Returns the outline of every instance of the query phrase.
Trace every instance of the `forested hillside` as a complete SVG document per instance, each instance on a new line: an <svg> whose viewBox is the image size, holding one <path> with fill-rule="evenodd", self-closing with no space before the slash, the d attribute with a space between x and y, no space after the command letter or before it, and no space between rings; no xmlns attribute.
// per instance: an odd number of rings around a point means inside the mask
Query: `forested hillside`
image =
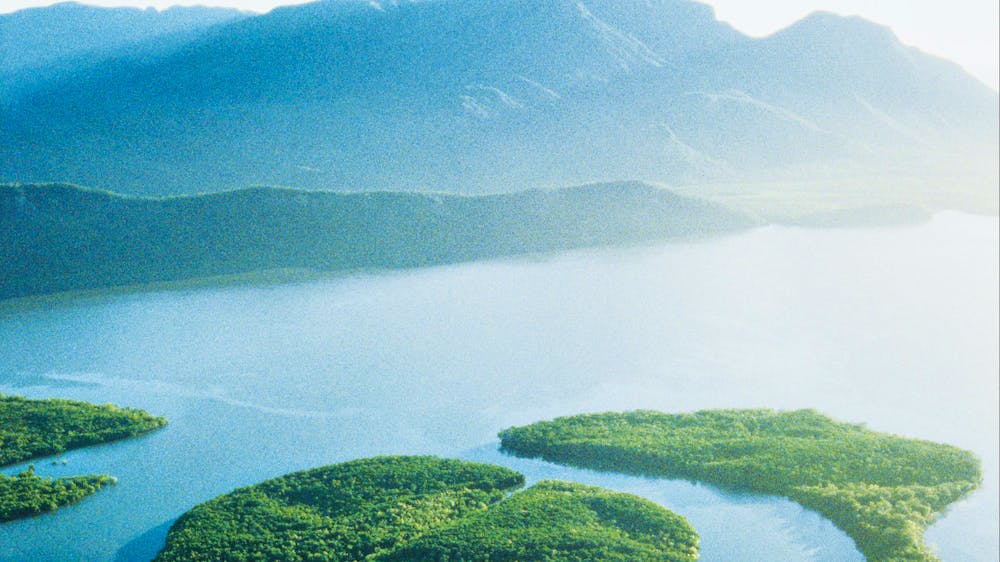
<svg viewBox="0 0 1000 562"><path fill-rule="evenodd" d="M135 198L63 185L0 186L0 299L68 291L281 269L328 271L416 267L486 258L596 246L644 242L733 231L757 224L753 219L718 205L636 183L622 183L476 197L435 194L375 192L351 194L260 188L205 195L157 199Z"/></svg>

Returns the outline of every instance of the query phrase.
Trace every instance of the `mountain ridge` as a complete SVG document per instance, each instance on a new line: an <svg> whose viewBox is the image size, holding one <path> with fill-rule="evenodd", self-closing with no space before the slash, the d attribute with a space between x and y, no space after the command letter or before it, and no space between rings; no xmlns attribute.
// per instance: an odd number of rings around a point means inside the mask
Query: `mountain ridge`
<svg viewBox="0 0 1000 562"><path fill-rule="evenodd" d="M871 23L821 14L763 39L749 38L716 19L711 7L684 0L643 1L429 0L372 6L359 1L291 6L217 27L159 59L111 64L18 100L0 115L0 128L14 141L0 148L0 181L67 181L149 195L231 189L252 183L350 191L370 189L501 192L520 187L566 186L629 177L675 185L835 174L876 182L880 176L949 178L968 169L982 197L990 200L996 167L997 96L956 67L904 46ZM835 29L845 27L889 41L887 48L862 58Z"/></svg>
<svg viewBox="0 0 1000 562"><path fill-rule="evenodd" d="M164 52L177 45L186 43L208 28L246 17L246 13L234 9L197 6L175 6L162 10L132 7L101 7L68 1L44 7L28 8L0 15L0 98L15 98L30 93L35 86L68 75L112 57L134 57L142 53Z"/></svg>
<svg viewBox="0 0 1000 562"><path fill-rule="evenodd" d="M242 274L281 269L326 272L397 269L457 263L483 259L593 247L634 244L736 231L759 224L758 220L718 204L675 194L634 181L557 190L539 190L475 196L438 193L372 192L344 193L265 187L160 198L127 196L64 184L0 186L0 300L64 292Z"/></svg>

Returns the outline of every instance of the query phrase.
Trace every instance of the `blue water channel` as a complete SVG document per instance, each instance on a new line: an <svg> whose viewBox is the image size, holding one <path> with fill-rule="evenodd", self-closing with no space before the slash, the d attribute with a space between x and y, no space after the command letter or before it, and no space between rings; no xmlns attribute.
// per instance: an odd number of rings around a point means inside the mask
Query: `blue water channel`
<svg viewBox="0 0 1000 562"><path fill-rule="evenodd" d="M171 521L193 506L218 494L295 470L380 454L431 454L500 463L522 471L532 481L547 478L574 480L642 495L686 516L701 535L702 561L862 561L847 536L819 516L781 498L726 493L705 485L591 472L506 456L496 451L496 432L507 427L574 413L645 408L674 412L723 407L815 408L844 421L863 422L874 429L945 442L973 450L983 459L987 478L982 489L954 507L926 536L946 562L998 560L998 232L998 220L944 212L925 225L834 231L769 226L733 236L628 249L600 250L389 273L356 275L282 285L221 287L121 295L0 311L0 393L69 398L139 407L171 420L165 429L137 439L82 450L35 462L38 473L55 476L100 472L117 476L120 483L57 513L0 525L0 561L148 561L159 549Z"/></svg>

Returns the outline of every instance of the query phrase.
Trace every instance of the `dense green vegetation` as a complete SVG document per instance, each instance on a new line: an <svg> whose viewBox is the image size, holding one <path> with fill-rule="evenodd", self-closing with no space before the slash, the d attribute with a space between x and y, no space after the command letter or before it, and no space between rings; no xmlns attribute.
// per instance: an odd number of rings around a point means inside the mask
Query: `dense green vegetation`
<svg viewBox="0 0 1000 562"><path fill-rule="evenodd" d="M15 396L0 395L0 467L38 457L61 453L67 450L136 436L165 426L166 420L139 410L60 399L33 400ZM91 475L54 479L41 477L34 474L33 466L14 476L0 475L0 522L35 515L77 502L116 480L107 475Z"/></svg>
<svg viewBox="0 0 1000 562"><path fill-rule="evenodd" d="M165 418L153 416L141 410L122 408L112 405L95 405L84 402L58 399L34 400L16 396L0 395L0 466L11 464L38 457L61 453L67 450L136 436L163 427L166 423Z"/></svg>
<svg viewBox="0 0 1000 562"><path fill-rule="evenodd" d="M0 186L0 299L158 282L171 282L276 269L330 271L415 267L574 248L641 242L721 232L752 226L755 221L715 204L636 183L622 183L476 197L388 192L347 194L261 188L197 196L151 199L134 198L64 185Z"/></svg>
<svg viewBox="0 0 1000 562"><path fill-rule="evenodd" d="M107 485L114 484L116 480L112 476L102 475L90 475L56 479L40 477L34 474L33 466L29 469L13 476L0 474L0 522L36 515L57 509L77 502Z"/></svg>
<svg viewBox="0 0 1000 562"><path fill-rule="evenodd" d="M647 500L594 487L565 482L543 481L487 510L465 518L452 525L428 533L381 558L387 561L548 561L583 562L602 561L686 562L698 559L698 536L683 518Z"/></svg>
<svg viewBox="0 0 1000 562"><path fill-rule="evenodd" d="M683 519L639 498L574 484L544 483L504 500L505 496L525 483L522 474L493 465L427 457L381 457L359 460L287 475L229 493L193 508L173 525L157 562L197 560L374 561L479 561L522 560L568 561L589 560L650 560L689 561L697 559L697 536Z"/></svg>
<svg viewBox="0 0 1000 562"><path fill-rule="evenodd" d="M165 548L156 560L358 560L390 550L401 542L449 522L470 512L484 509L524 483L522 475L500 467L427 458L392 457L362 460L291 474L221 496L196 507L179 519L170 530Z"/></svg>
<svg viewBox="0 0 1000 562"><path fill-rule="evenodd" d="M520 456L540 458L569 465L627 473L699 480L733 490L783 495L826 516L849 535L870 561L925 561L936 560L923 543L923 530L950 504L981 484L981 466L974 454L950 446L874 432L856 424L839 423L814 411L722 410L676 415L647 411L573 416L509 429L500 434L502 448Z"/></svg>

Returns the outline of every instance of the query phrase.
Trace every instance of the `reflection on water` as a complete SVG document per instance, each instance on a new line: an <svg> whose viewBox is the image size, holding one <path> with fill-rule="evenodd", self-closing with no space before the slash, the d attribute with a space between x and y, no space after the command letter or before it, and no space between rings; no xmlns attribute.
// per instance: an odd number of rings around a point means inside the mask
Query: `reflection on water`
<svg viewBox="0 0 1000 562"><path fill-rule="evenodd" d="M822 231L769 227L731 237L620 251L583 252L548 259L514 260L267 287L235 287L130 295L43 310L20 311L0 316L0 392L65 397L141 407L171 420L165 429L137 440L67 453L65 466L38 462L38 472L56 476L103 471L120 477L118 485L64 511L0 526L2 561L146 559L168 523L195 504L235 488L288 472L369 455L426 453L514 463L532 478L572 476L647 496L689 517L702 536L703 560L856 560L857 555L824 520L782 499L730 496L703 486L587 473L504 457L484 447L502 428L579 412L647 408L676 412L719 407L815 408L844 421L865 422L874 429L947 442L974 450L985 460L985 488L957 506L927 534L945 560L997 560L998 226L997 220L942 213L929 224L908 228Z"/></svg>

